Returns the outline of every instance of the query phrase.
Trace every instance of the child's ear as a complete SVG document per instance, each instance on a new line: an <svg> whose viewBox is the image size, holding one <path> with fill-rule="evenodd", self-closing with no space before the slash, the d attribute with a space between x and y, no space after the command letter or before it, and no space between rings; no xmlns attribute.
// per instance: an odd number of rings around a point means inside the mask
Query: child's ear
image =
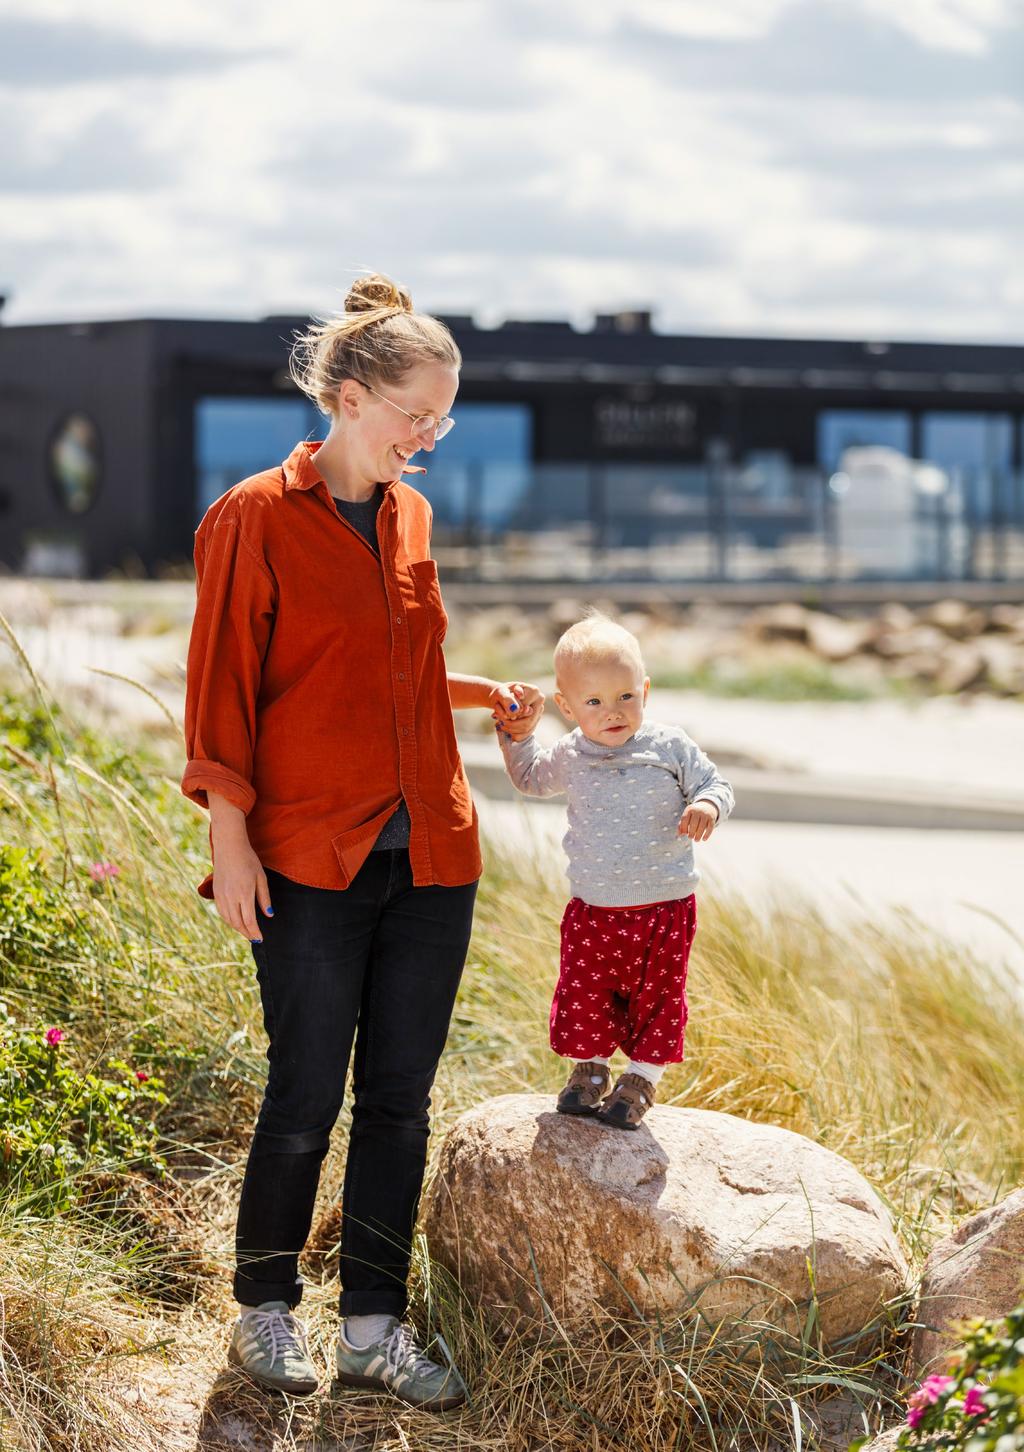
<svg viewBox="0 0 1024 1452"><path fill-rule="evenodd" d="M565 719L570 722L575 720L572 709L567 700L560 691L555 690L554 699L559 710Z"/></svg>
<svg viewBox="0 0 1024 1452"><path fill-rule="evenodd" d="M651 682L649 677L645 677L643 684L643 703L646 704L648 697Z"/></svg>

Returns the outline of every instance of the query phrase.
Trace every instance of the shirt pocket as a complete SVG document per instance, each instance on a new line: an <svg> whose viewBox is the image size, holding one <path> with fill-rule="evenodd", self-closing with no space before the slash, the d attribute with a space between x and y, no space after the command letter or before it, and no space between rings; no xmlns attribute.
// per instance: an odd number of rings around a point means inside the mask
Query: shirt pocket
<svg viewBox="0 0 1024 1452"><path fill-rule="evenodd" d="M410 571L415 587L417 600L424 611L427 622L440 645L446 637L449 620L443 604L435 561L430 559L409 564Z"/></svg>

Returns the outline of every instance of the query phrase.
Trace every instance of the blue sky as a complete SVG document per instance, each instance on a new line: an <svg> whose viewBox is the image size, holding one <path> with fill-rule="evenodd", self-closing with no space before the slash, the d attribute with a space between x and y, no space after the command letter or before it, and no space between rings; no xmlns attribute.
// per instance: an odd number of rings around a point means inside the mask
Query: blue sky
<svg viewBox="0 0 1024 1452"><path fill-rule="evenodd" d="M151 315L250 317L336 308L359 268L381 268L408 283L419 306L495 322L504 317L567 317L585 327L595 311L650 306L662 331L1024 340L1024 0L686 0L288 0L222 0L143 9L134 0L0 0L0 290L9 294L7 321Z"/></svg>

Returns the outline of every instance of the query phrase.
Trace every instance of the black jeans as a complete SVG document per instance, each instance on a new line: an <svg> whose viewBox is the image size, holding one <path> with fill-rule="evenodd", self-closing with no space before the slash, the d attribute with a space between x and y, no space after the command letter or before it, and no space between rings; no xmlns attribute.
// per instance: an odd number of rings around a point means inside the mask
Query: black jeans
<svg viewBox="0 0 1024 1452"><path fill-rule="evenodd" d="M444 1045L469 943L477 885L414 887L407 848L373 852L345 891L308 887L268 870L273 918L258 915L264 942L253 945L269 1047L269 1076L247 1163L237 1220L234 1298L246 1306L277 1298L297 1306L303 1291L297 1260L309 1234L321 1167L340 1107L354 1037L352 1121L344 1178L340 1256L340 1314L405 1313L412 1237L425 1170L431 1088Z"/></svg>

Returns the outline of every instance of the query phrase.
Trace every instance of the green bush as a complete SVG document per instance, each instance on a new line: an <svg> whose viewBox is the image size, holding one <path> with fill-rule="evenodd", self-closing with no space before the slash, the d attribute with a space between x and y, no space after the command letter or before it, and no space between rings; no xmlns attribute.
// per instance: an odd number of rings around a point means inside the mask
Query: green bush
<svg viewBox="0 0 1024 1452"><path fill-rule="evenodd" d="M65 894L47 877L40 852L14 846L0 845L0 989L31 984L51 1003L76 1001L81 995L83 973L71 971L71 966L93 957L94 949L83 923L72 910Z"/></svg>
<svg viewBox="0 0 1024 1452"><path fill-rule="evenodd" d="M909 1452L936 1452L940 1449L953 1449L957 1452L1024 1452L1024 1304L1002 1319L984 1320L977 1318L963 1323L960 1346L946 1373L928 1376L908 1399L907 1425L901 1432L896 1446ZM863 1440L852 1444L851 1452L863 1446Z"/></svg>
<svg viewBox="0 0 1024 1452"><path fill-rule="evenodd" d="M163 1172L164 1161L157 1151L157 1131L152 1115L167 1101L162 1079L114 1058L107 1061L103 1072L73 1068L62 1045L66 1036L60 1028L20 1027L4 1005L0 1005L0 1200L32 1198L36 1208L52 1213L67 1207L77 1199L83 1171L116 1172L127 1169Z"/></svg>
<svg viewBox="0 0 1024 1452"><path fill-rule="evenodd" d="M17 752L31 757L41 763L63 760L65 746L69 754L80 758L107 780L125 780L144 794L160 769L159 759L147 748L145 741L136 741L129 748L109 734L70 720L56 703L48 711L39 700L6 688L0 688L0 765L8 765L2 747L9 744ZM18 757L12 753L5 753L16 762Z"/></svg>

